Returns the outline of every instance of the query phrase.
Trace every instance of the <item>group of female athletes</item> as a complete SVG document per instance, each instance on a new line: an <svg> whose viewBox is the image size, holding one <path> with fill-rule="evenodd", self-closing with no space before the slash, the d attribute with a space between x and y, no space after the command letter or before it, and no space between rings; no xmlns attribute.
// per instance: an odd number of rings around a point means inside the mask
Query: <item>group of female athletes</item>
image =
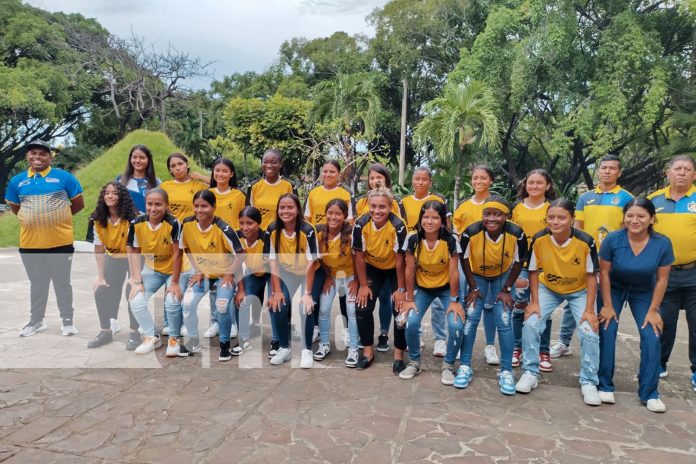
<svg viewBox="0 0 696 464"><path fill-rule="evenodd" d="M252 338L259 333L263 302L269 310L272 333L269 355L271 365L280 365L290 360L292 335L302 340L300 367L308 368L330 355L331 309L337 294L340 298L347 367L370 368L377 351L390 350L388 332L393 319L393 373L407 381L421 372L421 321L432 306L433 354L443 358L441 383L467 389L473 379L472 358L478 324L483 317L486 340L485 356L489 364L500 364L498 378L501 394L528 393L538 385L539 372L552 370L549 354L549 320L554 309L566 303L577 325L581 348L580 385L586 404L614 403L613 384L615 329L607 330L620 308L611 308L612 292L621 286L622 272L639 273L650 292L647 303L630 304L641 334L640 399L652 412L666 410L658 394L661 319L658 312L673 255L670 240L652 230L656 208L645 198L630 199L623 208L623 227L603 238L600 249L592 235L574 227L575 205L556 196L549 173L539 168L529 172L520 186L519 199L512 208L505 199L490 193L494 173L487 166L475 166L470 180L475 194L450 213L445 198L431 192L431 172L425 167L416 168L412 179L413 195L395 199L387 169L376 163L368 169L368 193L356 200L340 183L341 166L333 160L322 165L321 184L310 191L303 208L292 184L281 176L283 163L280 151L269 149L262 157L263 177L252 184L245 193L237 188L237 174L231 161L222 157L214 162L210 180L190 172L186 156L175 152L166 160L172 179L159 183L148 147L133 146L124 173L103 187L89 224L88 239L95 244L97 267L95 299L102 330L87 345L91 349L110 343L118 327L117 314L124 283L129 304L130 332L126 348L142 355L162 346L162 336L167 335L166 356L189 356L201 350L197 305L209 293L212 322L203 337L219 336L221 362L250 350ZM163 285L166 290L163 330L157 331L147 303ZM650 254L625 272L618 262L627 245L634 255ZM291 302L299 288L300 331L295 330ZM379 300L379 332L375 348L374 310ZM523 373L515 383L513 368L521 365ZM497 330L501 356L493 345ZM600 356L600 349L611 351L611 356Z"/></svg>

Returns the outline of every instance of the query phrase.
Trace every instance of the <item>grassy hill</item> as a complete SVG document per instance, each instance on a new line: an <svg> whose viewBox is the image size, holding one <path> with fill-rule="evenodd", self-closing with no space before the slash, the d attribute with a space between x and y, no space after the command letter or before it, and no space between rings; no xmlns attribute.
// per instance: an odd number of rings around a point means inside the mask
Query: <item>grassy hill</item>
<svg viewBox="0 0 696 464"><path fill-rule="evenodd" d="M173 152L181 152L164 133L142 130L137 130L126 135L123 139L76 173L84 191L85 209L74 217L74 234L76 240L84 240L89 216L94 209L99 192L104 184L114 179L119 174L123 172L130 149L134 144L143 144L149 147L154 157L157 176L164 181L171 178L166 167L166 158ZM0 217L0 247L17 247L19 238L18 223L16 216L8 211ZM193 170L203 172L194 162L189 161Z"/></svg>

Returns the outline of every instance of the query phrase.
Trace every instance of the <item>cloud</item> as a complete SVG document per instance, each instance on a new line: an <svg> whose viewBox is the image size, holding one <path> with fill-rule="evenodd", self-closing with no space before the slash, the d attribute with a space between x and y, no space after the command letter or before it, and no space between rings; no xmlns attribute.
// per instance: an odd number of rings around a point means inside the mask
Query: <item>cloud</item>
<svg viewBox="0 0 696 464"><path fill-rule="evenodd" d="M376 8L381 6L386 2L381 0L354 0L350 1L342 0L301 0L298 9L304 13L327 15L325 14L334 14L338 13L364 16L372 12Z"/></svg>

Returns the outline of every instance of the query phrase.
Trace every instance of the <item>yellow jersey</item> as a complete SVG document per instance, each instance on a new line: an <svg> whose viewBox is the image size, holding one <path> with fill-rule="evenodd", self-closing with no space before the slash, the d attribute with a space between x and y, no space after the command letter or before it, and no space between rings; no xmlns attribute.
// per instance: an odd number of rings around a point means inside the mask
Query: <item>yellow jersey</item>
<svg viewBox="0 0 696 464"><path fill-rule="evenodd" d="M476 222L482 221L482 217L485 201L481 203L476 203L472 198L461 203L456 209L453 214L452 220L454 229L460 235L467 227Z"/></svg>
<svg viewBox="0 0 696 464"><path fill-rule="evenodd" d="M524 201L520 201L513 206L511 220L522 228L530 245L532 237L546 227L546 217L548 209L550 203L547 201L535 208L531 208L524 203Z"/></svg>
<svg viewBox="0 0 696 464"><path fill-rule="evenodd" d="M207 185L197 180L189 179L187 181L181 182L174 180L169 180L160 184L160 187L167 192L169 200L169 210L180 222L189 216L193 215L193 197L196 192L207 189Z"/></svg>
<svg viewBox="0 0 696 464"><path fill-rule="evenodd" d="M180 248L191 255L196 264L197 269L210 279L216 279L225 274L231 273L235 255L244 251L236 233L229 225L219 218L215 217L212 224L204 231L195 217L191 216L184 221L181 235Z"/></svg>
<svg viewBox="0 0 696 464"><path fill-rule="evenodd" d="M473 273L479 276L489 278L498 277L509 271L513 264L524 260L527 253L527 239L521 227L509 221L505 222L502 233L494 241L490 238L481 221L468 226L461 235L460 244L464 259L468 259Z"/></svg>
<svg viewBox="0 0 696 464"><path fill-rule="evenodd" d="M654 227L656 231L668 237L672 241L675 257L674 265L681 265L696 262L696 187L692 186L683 197L676 201L672 199L669 187L656 191L647 197L655 204L657 221Z"/></svg>
<svg viewBox="0 0 696 464"><path fill-rule="evenodd" d="M317 226L317 236L319 248L319 257L323 263L329 270L333 278L343 278L354 275L354 269L352 251L350 241L346 244L342 243L341 233L332 239L328 239L326 243L324 241L327 232L325 224Z"/></svg>
<svg viewBox="0 0 696 464"><path fill-rule="evenodd" d="M221 194L216 187L209 190L213 192L216 198L216 206L215 215L221 219L235 230L239 228L239 213L244 208L246 201L246 195L240 190L235 188L231 188L227 191Z"/></svg>
<svg viewBox="0 0 696 464"><path fill-rule="evenodd" d="M598 246L607 234L622 227L623 213L623 206L633 198L631 194L617 185L615 188L608 192L604 192L598 187L581 195L577 203L576 208L575 219L583 222L583 230L591 235L597 241Z"/></svg>
<svg viewBox="0 0 696 464"><path fill-rule="evenodd" d="M408 233L415 232L421 209L424 203L431 200L439 201L447 206L447 199L442 195L435 193L429 193L428 195L420 199L415 197L415 195L410 195L401 199L399 203L400 208L403 214L402 217L407 227Z"/></svg>
<svg viewBox="0 0 696 464"><path fill-rule="evenodd" d="M169 275L173 274L173 267L174 259L172 245L177 244L179 240L181 231L181 224L173 215L166 213L161 223L154 227L149 223L147 214L141 215L131 221L129 231L127 242L127 246L140 249L140 252L144 258L146 266L155 271L164 274ZM186 270L182 259L182 272Z"/></svg>
<svg viewBox="0 0 696 464"><path fill-rule="evenodd" d="M104 246L106 254L115 258L127 258L126 249L130 223L126 220L119 218L115 224L108 220L106 227L90 218L88 226L86 241L93 243L96 246Z"/></svg>
<svg viewBox="0 0 696 464"><path fill-rule="evenodd" d="M267 256L264 252L264 248L267 241L267 232L260 230L258 238L252 243L248 243L248 242L241 230L237 230L237 234L245 253L245 259L244 263L247 274L253 274L259 277L264 275L269 271L268 266L268 261Z"/></svg>
<svg viewBox="0 0 696 464"><path fill-rule="evenodd" d="M337 198L345 201L348 206L348 215L347 219L352 219L354 216L354 207L352 195L348 190L341 186L338 186L332 189L326 189L322 184L312 189L309 194L305 205L304 216L315 226L326 222L325 212L327 204L332 200Z"/></svg>
<svg viewBox="0 0 696 464"><path fill-rule="evenodd" d="M403 248L407 235L405 223L394 214L390 212L387 222L380 228L376 227L370 215L363 215L357 219L353 231L352 247L356 250L364 252L366 263L376 268L384 270L394 269L396 265L396 253L404 253Z"/></svg>
<svg viewBox="0 0 696 464"><path fill-rule="evenodd" d="M302 221L300 228L290 235L284 229L279 229L279 222L277 221L271 224L268 232L266 250L270 260L277 260L281 270L287 272L298 275L304 275L309 265L318 258L318 248L315 229L309 222Z"/></svg>
<svg viewBox="0 0 696 464"><path fill-rule="evenodd" d="M456 237L449 233L444 237L438 239L432 249L429 248L425 239L419 241L417 233L409 235L405 246L407 254L413 255L415 260L415 279L418 287L430 289L449 286L449 269L450 259L457 256L458 251Z"/></svg>
<svg viewBox="0 0 696 464"><path fill-rule="evenodd" d="M275 183L271 184L264 178L259 179L249 186L246 196L246 201L247 205L254 206L260 211L262 218L261 228L267 230L272 222L276 220L276 216L277 206L280 196L287 193L296 193L294 186L287 180L281 177Z"/></svg>
<svg viewBox="0 0 696 464"><path fill-rule="evenodd" d="M357 199L355 207L356 218L365 214L369 214L369 206L367 193ZM392 202L392 207L391 212L397 216L403 219L403 214L399 206L399 203L395 196Z"/></svg>

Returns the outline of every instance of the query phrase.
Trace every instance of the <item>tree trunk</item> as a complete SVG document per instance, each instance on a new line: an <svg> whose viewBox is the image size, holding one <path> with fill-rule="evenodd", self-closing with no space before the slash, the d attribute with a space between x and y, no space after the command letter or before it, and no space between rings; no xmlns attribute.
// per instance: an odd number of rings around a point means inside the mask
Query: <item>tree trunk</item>
<svg viewBox="0 0 696 464"><path fill-rule="evenodd" d="M166 104L164 100L162 100L161 103L161 132L165 133L166 135Z"/></svg>
<svg viewBox="0 0 696 464"><path fill-rule="evenodd" d="M403 88L402 102L401 119L400 147L399 158L399 184L403 186L405 181L406 148L407 113L408 105L408 82L405 76L402 80Z"/></svg>
<svg viewBox="0 0 696 464"><path fill-rule="evenodd" d="M458 206L459 196L461 185L461 176L463 160L463 150L459 150L459 153L456 154L455 179L453 193L453 201L451 211L452 213Z"/></svg>
<svg viewBox="0 0 696 464"><path fill-rule="evenodd" d="M203 112L201 108L199 108L199 139L202 140L203 138Z"/></svg>

